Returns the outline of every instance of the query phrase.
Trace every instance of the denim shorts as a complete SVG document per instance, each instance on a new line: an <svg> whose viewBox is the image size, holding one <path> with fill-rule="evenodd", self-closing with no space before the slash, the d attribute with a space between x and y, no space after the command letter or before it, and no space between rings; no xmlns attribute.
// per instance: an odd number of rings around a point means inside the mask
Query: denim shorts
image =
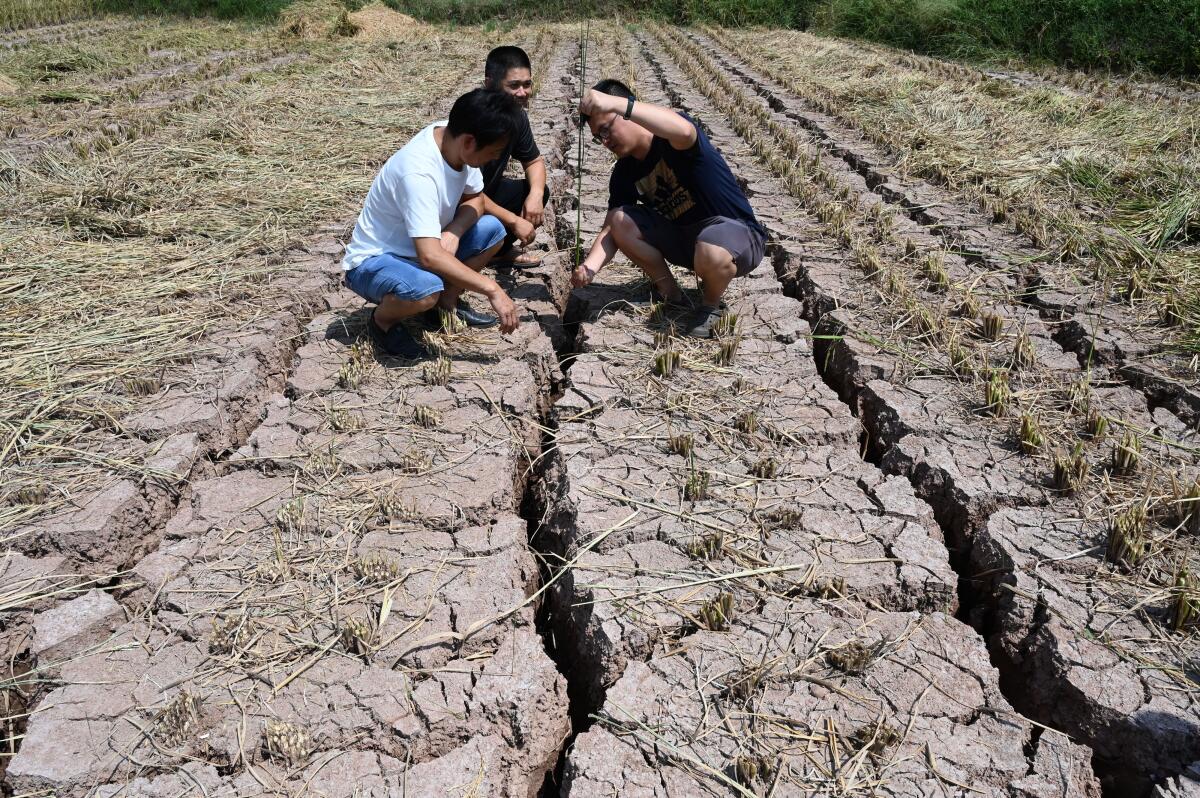
<svg viewBox="0 0 1200 798"><path fill-rule="evenodd" d="M385 295L392 294L401 300L416 301L441 292L445 286L441 277L421 267L416 259L389 253L382 253L368 258L345 274L346 285L357 294L370 302L380 303ZM498 218L485 214L461 238L456 256L461 260L467 260L493 247L504 239L505 229Z"/></svg>

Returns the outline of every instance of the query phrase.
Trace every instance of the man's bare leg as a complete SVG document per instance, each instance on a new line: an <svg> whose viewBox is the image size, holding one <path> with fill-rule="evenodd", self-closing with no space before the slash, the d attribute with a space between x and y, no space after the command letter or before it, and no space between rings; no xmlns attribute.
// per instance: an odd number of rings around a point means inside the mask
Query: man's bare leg
<svg viewBox="0 0 1200 798"><path fill-rule="evenodd" d="M718 305L730 282L736 276L737 270L732 253L720 246L706 242L696 242L693 263L694 270L701 284L704 304L710 306Z"/></svg>
<svg viewBox="0 0 1200 798"><path fill-rule="evenodd" d="M673 302L682 301L683 295L680 287L672 274L666 261L660 251L647 243L634 220L621 210L613 212L610 222L611 233L620 251L641 269L651 281L660 295L667 300Z"/></svg>
<svg viewBox="0 0 1200 798"><path fill-rule="evenodd" d="M385 295L377 307L373 316L376 324L385 332L389 330L402 319L410 317L434 307L442 293L435 293L418 300L403 300L392 294Z"/></svg>

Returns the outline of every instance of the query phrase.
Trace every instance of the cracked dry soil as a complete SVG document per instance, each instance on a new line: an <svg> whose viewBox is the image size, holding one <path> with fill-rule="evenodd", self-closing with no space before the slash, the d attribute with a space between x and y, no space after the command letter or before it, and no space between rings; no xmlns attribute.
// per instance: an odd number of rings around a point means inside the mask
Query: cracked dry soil
<svg viewBox="0 0 1200 798"><path fill-rule="evenodd" d="M1005 796L1196 795L1197 723L1191 696L1165 670L1131 663L1145 624L1089 583L1076 541L1099 534L1049 497L1040 481L975 418L955 387L929 374L914 380L892 352L852 333L862 318L848 312L873 301L846 256L688 72L687 41L707 48L750 88L763 78L704 36L603 25L590 42L586 83L606 74L635 76L639 97L680 107L699 119L738 176L773 238L768 258L727 296L737 329L702 343L672 337L636 269L620 258L583 291L568 289L577 202L585 238L602 223L610 157L599 147L578 148L572 113L583 59L567 28L548 45L532 122L548 161L553 204L541 241L552 250L541 267L500 276L524 314L518 334L471 331L436 336L441 361L405 368L364 346L359 301L331 284L337 247L313 254L322 309L262 337L283 351L251 354L259 364L288 361L223 406L196 403L141 412L138 427L224 456L193 475L157 535L133 545L119 542L135 517L105 513L106 539L85 561L119 550L130 576L69 601L30 608L25 622L37 634L32 656L56 687L39 697L5 779L12 792L110 796L235 795L788 796L792 795ZM903 204L934 188L890 183L850 138L826 153L859 199ZM83 543L67 537L8 559L6 584L53 586ZM1078 370L1077 354L1020 302L1006 311L1026 319L1049 370ZM948 263L964 279L983 271L1004 291L1017 281L983 254ZM753 92L780 124L798 125L799 105L757 89ZM1097 391L1105 407L1138 413L1137 384ZM913 236L952 236L967 229L911 216ZM664 377L655 359L676 352L680 366ZM1125 648L1083 633L1102 623Z"/></svg>

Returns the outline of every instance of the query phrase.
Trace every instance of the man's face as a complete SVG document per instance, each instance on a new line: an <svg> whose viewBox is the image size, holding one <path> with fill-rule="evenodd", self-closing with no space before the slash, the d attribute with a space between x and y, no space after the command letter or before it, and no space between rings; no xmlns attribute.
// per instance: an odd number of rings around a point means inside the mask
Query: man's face
<svg viewBox="0 0 1200 798"><path fill-rule="evenodd" d="M485 147L477 147L475 137L468 134L465 138L463 149L463 160L469 166L479 168L501 156L507 144L507 139L501 139Z"/></svg>
<svg viewBox="0 0 1200 798"><path fill-rule="evenodd" d="M636 126L612 112L598 114L591 114L587 122L594 138L596 139L619 158L629 155L636 143L633 133Z"/></svg>
<svg viewBox="0 0 1200 798"><path fill-rule="evenodd" d="M530 70L525 68L515 68L509 70L497 88L517 100L522 107L527 109L532 91L532 82Z"/></svg>

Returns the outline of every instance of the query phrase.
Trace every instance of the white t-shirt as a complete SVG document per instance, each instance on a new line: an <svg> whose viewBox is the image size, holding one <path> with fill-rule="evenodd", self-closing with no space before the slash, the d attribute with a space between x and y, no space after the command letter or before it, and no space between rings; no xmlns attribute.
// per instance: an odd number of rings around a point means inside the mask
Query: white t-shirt
<svg viewBox="0 0 1200 798"><path fill-rule="evenodd" d="M352 270L368 258L387 252L413 259L416 255L413 237L440 238L443 230L453 218L464 193L480 193L484 189L480 169L468 166L456 171L443 159L433 134L435 128L445 126L447 121L438 121L424 128L388 160L373 181L341 265L345 271Z"/></svg>

